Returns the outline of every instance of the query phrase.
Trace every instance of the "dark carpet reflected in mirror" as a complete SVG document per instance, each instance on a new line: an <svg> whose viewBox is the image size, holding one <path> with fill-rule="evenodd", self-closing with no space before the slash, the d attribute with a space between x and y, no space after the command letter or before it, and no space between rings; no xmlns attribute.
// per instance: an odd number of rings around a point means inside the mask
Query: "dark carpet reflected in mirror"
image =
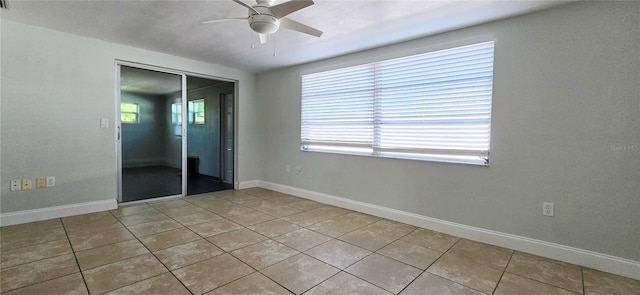
<svg viewBox="0 0 640 295"><path fill-rule="evenodd" d="M180 169L166 166L150 166L146 167L124 168L122 175L122 202L128 202L159 197L177 195L181 194L181 173ZM223 190L232 189L232 185L223 183L216 178L200 174L188 175L187 195L192 195Z"/></svg>

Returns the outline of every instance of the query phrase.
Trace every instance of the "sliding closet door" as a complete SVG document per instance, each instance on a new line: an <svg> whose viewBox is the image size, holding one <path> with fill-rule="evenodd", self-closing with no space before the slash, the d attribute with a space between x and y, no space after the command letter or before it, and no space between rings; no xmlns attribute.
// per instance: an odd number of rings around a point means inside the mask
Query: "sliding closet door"
<svg viewBox="0 0 640 295"><path fill-rule="evenodd" d="M221 106L222 114L221 118L222 150L222 156L221 154L222 162L222 180L224 183L232 185L234 181L233 177L234 175L234 98L233 94L223 94L221 97Z"/></svg>
<svg viewBox="0 0 640 295"><path fill-rule="evenodd" d="M126 202L169 196L184 195L185 189L185 172L186 167L184 153L186 142L184 124L186 117L184 75L120 65L119 70L119 134L119 188L120 192L119 201Z"/></svg>

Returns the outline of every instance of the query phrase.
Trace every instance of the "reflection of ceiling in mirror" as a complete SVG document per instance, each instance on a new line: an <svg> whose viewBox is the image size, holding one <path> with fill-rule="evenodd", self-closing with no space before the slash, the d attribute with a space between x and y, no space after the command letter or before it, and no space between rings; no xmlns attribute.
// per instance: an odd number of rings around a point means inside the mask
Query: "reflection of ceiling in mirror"
<svg viewBox="0 0 640 295"><path fill-rule="evenodd" d="M134 93L142 93L149 94L164 95L181 91L181 76L178 75L143 69L125 66L121 66L120 81L121 90ZM204 78L187 76L187 89L192 90L210 86L223 84L229 82Z"/></svg>

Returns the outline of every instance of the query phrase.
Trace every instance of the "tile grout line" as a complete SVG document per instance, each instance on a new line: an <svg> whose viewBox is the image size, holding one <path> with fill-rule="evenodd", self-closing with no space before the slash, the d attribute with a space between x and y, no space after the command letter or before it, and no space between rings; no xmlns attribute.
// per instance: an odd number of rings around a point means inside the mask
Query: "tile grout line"
<svg viewBox="0 0 640 295"><path fill-rule="evenodd" d="M343 272L347 274L351 275L362 280L366 282L382 289L383 290L387 291L387 290L376 285L362 278L361 278L354 274L347 272L346 269L355 264L359 262L376 253L375 251L371 251L369 250L342 240L338 239L338 237L333 238L321 244L315 246L300 253L300 254L304 254L309 257L339 270L339 272L317 284L304 292L306 292L313 288L314 288L321 284L325 281ZM364 250L370 252L370 253L358 260L341 269L321 260L310 255L305 252L312 249L333 241L333 240L340 241L346 243L350 245ZM357 228L359 229L363 227Z"/></svg>
<svg viewBox="0 0 640 295"><path fill-rule="evenodd" d="M586 288L584 280L584 269L581 265L580 267L582 279L582 294L586 294Z"/></svg>
<svg viewBox="0 0 640 295"><path fill-rule="evenodd" d="M38 245L51 242L55 242L59 241L66 240L69 245L70 250L71 248L71 253L68 253L51 256L36 260L24 263L19 264L4 268L0 268L0 270L4 270L15 267L44 260L53 258L65 255L73 254L75 259L78 266L78 272L81 273L81 272L78 262L70 242L63 224L61 218L54 218L59 219L61 224L62 224L61 228L65 231L65 238L60 239L41 243L31 244L34 245ZM69 274L52 278L45 280L25 285L17 288L11 289L8 291L14 291L22 289L31 286L46 282L52 281L70 275L75 274L74 272ZM86 284L84 278L81 274L84 283L86 289ZM9 250L17 249L22 247L17 247L15 248L10 248ZM4 290L0 290L0 294L5 293ZM46 230L52 230L57 228L52 228L50 229L43 229Z"/></svg>
<svg viewBox="0 0 640 295"><path fill-rule="evenodd" d="M515 273L510 272L506 270L506 267L504 272L537 282L546 285L556 288L568 291L574 293L579 294L572 290L567 289L567 288L555 285L550 283L544 282L534 278L526 277L526 276ZM585 288L584 285L584 268L581 266L577 265L580 269L580 273L582 278L581 283L582 281L582 294L586 294ZM544 261L550 263L551 263L555 265L567 268L571 268L570 267L562 265L558 263L551 261ZM524 252L519 252L529 255L535 256L536 255L526 253ZM514 251L514 255L519 251Z"/></svg>
<svg viewBox="0 0 640 295"><path fill-rule="evenodd" d="M117 218L116 218L126 229L127 231L131 233L134 238L135 239L139 241L149 252L150 253L159 260L155 254L142 243L136 235L133 235L133 234L126 225L122 224L122 222ZM185 226L181 223L174 219L174 217L168 215L164 212L163 211L156 208L147 203L146 204L148 205L156 210L157 210L162 214L168 217L168 219L171 219L179 223L186 228L192 231L192 232L194 231ZM305 253L301 251L299 251L295 250L299 253L293 256L295 256L301 254L305 254L305 255L314 259L316 258L312 257ZM221 249L224 253L228 253L229 254L233 257L237 259L240 259L231 254L231 252L228 252L222 249ZM268 277L263 274L258 270L254 268L255 272L256 271L260 273L264 276L268 278L272 281L273 281L272 279ZM209 211L205 208L201 207L196 204L195 204L188 202L191 204L198 207L203 208L203 209ZM251 208L245 206L241 206L257 211L262 212L262 211ZM227 221L234 222L223 216L221 216L222 219L226 219ZM281 219L287 216L279 217L275 217L274 215L275 219L283 220ZM274 238L268 238L267 236L267 239L270 239L277 243L281 244L281 243L275 240L272 239ZM194 232L197 235L206 240L207 238L204 237ZM123 286L116 289L116 290L131 285L130 283L129 285ZM246 226L240 224L243 228L248 229ZM336 217L341 216L349 213L347 213L340 215L334 217ZM110 212L113 217L115 217L115 215L111 212ZM292 290L290 290L283 286L282 287L290 291ZM176 279L182 283L182 281L180 281L176 276ZM246 265L242 260L240 260L242 263ZM192 265L198 263L198 262L194 262L196 263L190 264ZM344 270L340 270L338 273L342 272ZM280 262L282 261L280 261L275 263L274 264L274 265ZM112 245L116 243L111 243L113 244L109 244L107 245ZM280 285L280 284L274 281L276 284ZM164 264L163 265L164 267L168 269ZM261 223L268 222L268 221L265 221ZM186 243L182 243L184 244L179 244L181 245L186 244ZM332 238L330 241L336 238ZM368 256L372 254L373 252L370 254L366 256ZM326 263L322 261L322 263L326 264ZM131 284L134 284L138 282L135 282ZM228 282L226 285L232 282ZM312 288L316 286L318 285L314 285ZM306 210L309 211L314 209L309 209L311 210ZM214 246L215 246L217 247L218 246L214 244ZM214 211L213 213L217 215ZM207 240L210 244L211 242ZM248 266L252 268L254 267L252 267L248 265ZM104 246L108 246L106 245L101 245ZM224 285L223 286L219 286L219 287L223 287ZM130 215L134 215L136 214L132 214ZM235 216L237 215L233 215L231 216ZM182 267L186 267L188 266L184 266ZM85 286L86 288L86 284L85 282ZM236 204L238 203L233 202ZM249 244L247 247L250 246ZM249 273L247 276L250 275ZM126 259L122 259L125 260L127 260ZM171 272L171 270L168 271ZM244 277L246 276L241 277L243 278ZM241 278L237 278L240 279L242 279ZM305 212L307 211L302 211ZM241 214L236 214L239 215ZM293 215L295 214L290 214ZM135 225L130 225L133 226ZM301 227L304 228L306 227ZM224 233L219 233L222 234ZM88 250L90 249L85 249ZM75 256L75 251L74 254ZM145 254L140 254L143 255ZM123 260L118 260L121 261ZM266 213L265 211L264 213ZM140 214L142 214L141 212ZM153 222L152 220L151 222ZM259 224L258 222L257 224ZM310 224L309 226L311 226ZM249 230L251 230L250 228ZM166 232L165 230L164 232ZM260 234L259 232L258 234ZM280 234L279 236L281 236ZM188 243L190 242L186 242ZM176 246L178 246L177 244ZM239 249L241 249L240 247ZM235 250L237 250L236 248ZM138 256L140 256L139 254ZM128 259L130 258L126 258ZM202 261L198 261L200 262ZM356 263L355 261L354 263ZM112 289L111 291L113 291ZM173 276L173 273L172 274ZM175 275L174 276L175 278ZM184 287L184 284L183 285Z"/></svg>
<svg viewBox="0 0 640 295"><path fill-rule="evenodd" d="M564 290L575 294L581 294L574 291L558 286L548 283L544 282L531 278L518 274L505 271L505 273L516 276L542 284L548 286L558 289ZM584 289L583 287L583 291L584 293Z"/></svg>
<svg viewBox="0 0 640 295"><path fill-rule="evenodd" d="M38 245L48 243L64 240L66 238L61 238L59 239L41 242L37 242L33 244L29 244L28 246ZM6 247L2 247L2 251L12 250L22 248L26 246L21 245L23 246L15 246L7 249ZM52 228L50 229L45 229L40 231L48 231L58 229L56 228ZM8 239L5 235L4 239ZM64 231L64 227L61 226L61 227ZM34 233L36 232L32 232L30 233ZM35 260L38 261L40 260Z"/></svg>
<svg viewBox="0 0 640 295"><path fill-rule="evenodd" d="M418 275L400 290L397 294L401 293L427 271L427 269L443 256L460 241L460 238L452 245L436 259L423 270L420 271L422 272ZM386 245L389 245L396 242L400 240L404 237L420 229L420 227L415 227L417 228L399 238L388 244ZM378 249L375 253L380 250L384 248L383 246L382 248ZM387 257L387 256L381 254L377 254L382 256ZM407 243L414 245L415 245L415 244L408 242ZM389 258L395 260L394 258L388 257ZM396 260L397 261L403 263L403 262ZM404 263L407 265L409 264Z"/></svg>
<svg viewBox="0 0 640 295"><path fill-rule="evenodd" d="M364 279L357 276L346 271L347 268L365 259L375 253L379 255L383 256L408 266L420 269L413 266L407 264L403 262L397 260L391 257L388 257L382 254L376 253L381 249L399 240L413 232L421 228L417 226L415 229L404 235L403 235L382 247L374 251L371 251L367 249L343 240L338 238L350 233L368 226L377 222L381 220L385 220L385 218L381 218L375 222L366 225L355 229L338 237L332 237L332 239L326 242L311 248L312 249L321 245L329 242L335 239L336 240L344 242L356 247L361 248L365 250L372 252L371 253L356 261L351 264L336 274L334 276L340 273L340 272L344 272L355 277L360 279L366 282L382 289L382 290L389 291L385 289ZM422 272L408 284L400 291L397 293L399 294L424 273L426 272L429 267L435 263L442 257L462 239L461 237L453 236L459 239L443 253L435 260L428 266L423 270L420 271ZM328 220L334 220L334 218L338 217L355 212L363 214L367 214L357 211L346 209L353 212L347 213L340 215L327 219ZM436 276L456 284L458 284L474 290L474 289L442 277L432 274ZM326 221L325 220L306 226L301 227L316 232L314 230L307 228L313 225ZM300 252L306 255L317 260L316 258L305 253L306 252ZM312 209L302 212L308 212L314 209ZM320 283L314 286L315 287L322 283ZM411 244L415 245L415 244L408 242ZM326 262L320 261L322 262L326 264ZM330 207L331 205L326 204ZM316 233L323 234L318 232ZM477 291L481 292L478 289ZM340 221L335 220L338 222ZM325 203L320 203L323 204ZM337 207L340 208L342 207ZM347 208L342 208L345 209ZM401 223L404 224L406 223ZM431 248L426 248L429 249ZM513 251L512 254L513 256Z"/></svg>
<svg viewBox="0 0 640 295"><path fill-rule="evenodd" d="M312 259L317 260L322 263L331 267L338 269L339 271L335 274L304 291L301 294L310 290L321 284L325 281L343 271L323 261L317 259L307 254L303 251L299 251L286 245L281 243L274 238L281 236L291 232L288 232L271 238L265 236L258 232L257 233L267 238L267 239L260 242L259 243L270 240L276 243L281 244L286 247L294 250L298 252L298 253L283 260L274 263L263 268L263 270L279 263L290 258L300 255L304 255ZM226 253L237 259L244 264L249 266L256 272L295 295L296 293L266 275L260 270L246 263L239 258L234 255L231 252L251 246L257 244L257 242L249 245L235 249ZM301 213L307 212L314 209L305 210L297 208L294 208L303 211L301 212L292 214L280 217L274 216L266 212L244 206L253 210L267 214L276 218L250 225L248 226L253 226L275 220L281 220L298 226L302 229L313 231L305 227L291 222L283 219L285 217ZM250 275L254 273L254 272L246 275L233 281L227 283L221 286L219 286L213 289L214 290L221 288L232 283ZM313 247L316 247L320 245L336 239L332 237L330 240ZM255 232L246 226L242 225L246 229ZM282 206L288 206L287 204ZM321 234L325 236L327 235Z"/></svg>
<svg viewBox="0 0 640 295"><path fill-rule="evenodd" d="M507 273L506 270L514 255L515 255L515 251L513 249L511 253L511 254L502 272L500 277L496 283L496 285L491 293L492 294L494 294L495 293L503 278L505 273Z"/></svg>
<svg viewBox="0 0 640 295"><path fill-rule="evenodd" d="M450 282L478 292L484 294L488 294L484 292L468 286L461 283L459 283L449 279L427 271L429 267L430 267L443 257L446 254L460 241L464 238L455 236L454 237L458 238L456 242L453 244L439 257L428 267L425 269L423 273L427 273L430 275L432 275ZM450 254L453 255L455 254ZM481 265L483 264L478 264Z"/></svg>
<svg viewBox="0 0 640 295"><path fill-rule="evenodd" d="M416 228L403 235L380 248L374 251L368 250L370 249L363 248L371 253L360 259L354 262L342 270L346 273L362 280L366 282L383 290L387 291L392 294L397 294L401 293L404 289L416 280L426 269L420 271L422 272L418 275L410 282L399 291L400 292L395 293L380 286L363 278L362 278L355 274L346 271L346 269L350 267L372 255L375 254L388 258L403 264L414 268L419 269L419 268L409 265L405 263L383 255L376 252L381 249L399 240L413 232L418 229L417 226ZM350 243L347 241L339 240L352 245L361 248L360 246ZM375 222L360 228L364 228L381 220L386 220L383 218Z"/></svg>
<svg viewBox="0 0 640 295"><path fill-rule="evenodd" d="M383 288L356 275L346 271L346 269L374 254L374 253L393 260L408 266L418 269L421 269L390 257L377 253L380 250L388 245L400 240L411 233L419 229L418 227L399 237L382 247L373 251L343 240L338 238L355 231L369 226L385 219L386 218L381 218L376 221L357 228L338 237L332 237L330 240L315 246L302 252L301 253L328 265L333 266L306 253L305 252L335 240L343 242L355 247L365 250L370 252L370 253L358 260L350 264L343 269L339 269L340 271L331 277L335 276L342 272L351 275L383 290L391 292ZM347 209L352 212L339 215L323 221L318 222L303 228L316 232L308 227L328 220L334 220L337 222L334 218L346 215L355 212L360 212ZM426 267L425 270L421 270L421 273L417 276L398 293L402 292L407 287L423 273L426 271ZM329 279L329 277L320 283L309 289L311 289L318 286L323 282ZM445 254L442 252L438 259ZM429 265L434 264L437 259ZM327 236L327 235L317 232L317 233ZM409 244L416 245L411 243Z"/></svg>
<svg viewBox="0 0 640 295"><path fill-rule="evenodd" d="M89 295L90 293L87 282L83 272L79 264L78 258L77 257L76 252L71 243L66 227L63 222L61 217L60 221L62 224L64 232L70 247L76 263L76 265L78 268L78 272L80 273L85 289Z"/></svg>
<svg viewBox="0 0 640 295"><path fill-rule="evenodd" d="M131 235L150 253L147 254L150 254L169 272L187 291L193 295L193 292L179 279L172 272L147 246L136 236L130 231L130 229L119 220L118 220ZM115 289L104 292L104 293L111 292L140 282L165 274L163 273L154 276L122 286ZM160 212L170 218L172 217ZM110 212L114 217L115 219L115 215L111 212ZM137 256L146 255L146 253ZM127 260L124 259L120 261Z"/></svg>
<svg viewBox="0 0 640 295"><path fill-rule="evenodd" d="M319 223L324 222L328 220L334 220L334 218L339 217L354 212L358 212L357 211L349 210L353 212L348 212L340 215L335 216L331 218L321 221L305 226L293 223L294 224L300 226L300 227L317 233L331 238L331 239L325 242L315 246L311 248L312 249L316 247L320 246L333 240L338 240L347 243L356 247L361 248L360 246L352 244L346 241L340 240L339 237L341 237L349 233L368 226L377 222L381 220L385 220L382 218L377 221L355 229L342 235L338 237L336 237L328 236L322 233L313 230L308 228ZM403 235L384 246L374 251L370 251L371 253L346 267L344 270L340 270L336 275L341 272L344 272L353 275L345 270L347 268L363 260L367 257L371 256L374 253L378 254L393 260L412 267L419 269L415 267L410 265L409 265L401 261L395 259L391 257L386 256L382 254L377 253L379 250L399 240L400 240L407 235L419 229L421 227L416 227L415 229L404 235ZM419 275L413 280L403 288L403 290L416 280L419 276L423 274L426 270L443 256L461 240L463 239L459 237L455 237L459 239L450 247L438 257L439 258L433 261L428 267L421 271L420 275ZM302 211L303 212L296 213L281 217L274 216L276 218L269 220L250 225L248 226L254 226L263 223L275 220L280 220L291 223L291 222L288 221L283 219L284 218L293 215L310 211L317 208L313 208L313 209L306 210L298 209ZM268 215L273 216L268 213L263 211L242 205L242 204L231 201L230 202L234 203L234 206L239 206L247 208L256 211L268 214ZM298 251L299 253L295 255L304 254L307 256L317 260L328 265L330 265L325 262L317 259L305 253L305 251ZM288 232L271 238L264 236L269 240L273 240L274 242L282 244L276 240L273 239L287 234L290 232ZM506 271L506 267L505 266L505 270L502 271L501 277L496 284L496 286L492 292L493 293L494 293L500 280ZM191 204L218 215L217 213L210 211L206 208L200 206L196 204L189 202ZM232 220L229 220L228 217L222 216L220 216L221 218L234 223L237 223ZM233 250L233 251L251 246L257 244L255 243L236 249ZM229 252L228 252L222 249L220 249L237 259L240 259ZM256 232L247 227L247 226L240 224L239 225L246 229L251 230L252 232ZM215 236L215 235L208 237L204 237L198 234L198 235L204 239L206 239ZM508 249L512 251L509 261L512 258L515 251ZM358 277L358 278L371 284L376 286L378 286L374 284L363 279ZM179 222L172 217L167 215L168 217L169 218L179 223ZM242 215L240 214L236 214L234 215L230 215L229 217L233 216ZM314 285L312 288L322 283L321 281L321 283ZM163 211L159 210L160 212L166 215ZM280 261L273 264L274 265L281 262L282 261ZM262 274L260 271L254 268L254 269ZM157 210L158 210L158 209L152 206L150 206ZM460 284L459 283L451 281L452 282L458 284ZM288 204L286 205L280 205L283 206L288 206ZM444 279L450 281L449 279L443 278ZM557 287L553 285L549 285L555 287ZM311 249L309 249L305 250L307 251ZM225 285L217 287L222 287ZM471 287L465 286L466 287L470 288ZM230 283L232 282L225 284L226 285ZM263 234L257 233L261 235ZM338 222L340 221L335 220ZM325 279L323 282L326 281ZM211 220L214 221L216 220ZM222 234L224 233L219 233ZM265 240L261 241L262 242ZM367 250L369 249L364 249Z"/></svg>
<svg viewBox="0 0 640 295"><path fill-rule="evenodd" d="M149 204L148 205L159 211L170 219L178 223L198 236L203 240L211 244L222 251L223 254L218 255L199 261L186 265L182 266L176 270L191 266L206 260L208 260L221 255L228 254L236 259L239 259L223 249L216 245L212 242L207 239L216 235L208 236L210 237L205 237L199 234L187 226L178 221L173 217L168 215L162 211L156 208ZM192 205L203 209L222 218L208 221L204 221L204 222L191 225L191 226L204 223L218 220L223 219L246 228L246 227L231 220L224 216L218 214L206 208L200 206L196 204L189 202L186 197L180 197L183 201L187 202ZM167 268L169 272L192 294L191 290L178 278L175 275L155 254L149 249L140 241L141 244L146 247L153 256L166 268ZM196 241L190 241L188 242L172 246L166 249L191 243ZM209 292L223 286L219 286L211 290L205 292ZM233 281L235 281L250 275L249 274L237 279ZM230 231L224 232L218 234L223 234L225 233L235 231L234 230ZM240 260L242 263L250 267L252 267L247 264ZM226 285L232 282L228 282ZM235 216L234 214L230 216ZM186 214L185 216L190 214ZM160 251L165 249L161 249Z"/></svg>
<svg viewBox="0 0 640 295"><path fill-rule="evenodd" d="M420 274L419 274L399 291L397 294L400 294L414 282L424 274L427 270L432 265L443 256L452 248L457 244L459 240L452 245L444 252L441 252L441 255L436 259L428 265L428 266L421 270ZM419 228L419 227L392 242L386 245L389 245L396 242L400 240L404 237L418 230ZM377 254L394 260L403 263L405 262L402 262L391 257L388 257L382 254ZM407 242L407 243L418 246L423 247L422 246ZM383 248L385 247L383 247L374 252L375 253ZM422 247L424 248L428 249L430 248ZM407 266L408 264L405 263Z"/></svg>
<svg viewBox="0 0 640 295"><path fill-rule="evenodd" d="M278 242L268 237L250 229L246 226L239 224L241 226L245 229L249 230L258 234L266 238L265 240L238 248L231 251L227 251L219 247L213 243L207 240L207 241L211 243L215 246L219 248L226 254L227 254L241 262L242 264L246 265L252 269L254 270L254 271L248 274L226 283L211 290L206 291L206 292L210 292L228 285L232 283L242 279L255 273L258 273L293 294L295 294L296 293L283 286L269 277L265 275L256 268L250 265L243 261L239 258L232 254L232 252L241 249L260 243L265 241L272 240L275 242ZM258 223L250 226L253 226L262 223L268 222L273 220L280 219L280 218L273 216L276 218L270 220ZM234 204L247 208L251 209L255 211L261 212L263 211L256 210L252 208L246 207L248 206L243 206L237 203L233 202ZM194 205L204 209L208 211L208 209L201 207L196 204L192 204ZM223 219L227 219L228 221L232 222L234 221L229 220L223 216L221 216ZM217 215L219 215L217 213L210 211L211 212ZM298 251L298 255L302 253ZM264 212L263 213L270 215L268 213ZM274 265L280 262L277 262L272 265ZM197 262L193 264L200 263L198 262ZM231 216L235 216L237 215L233 215ZM223 234L225 233L221 233L219 234ZM287 247L289 246L283 245ZM216 235L211 236L212 237ZM265 267L266 268L270 266Z"/></svg>
<svg viewBox="0 0 640 295"><path fill-rule="evenodd" d="M238 281L255 273L257 273L261 275L290 292L294 295L296 293L292 291L287 288L264 274L258 269L241 260L241 259L237 257L230 252L226 252L226 254L228 254L238 260L245 265L246 265L255 271L234 280L226 283L220 286L218 286L211 290L204 292L206 293L215 290L219 289L232 283ZM283 261L290 258L295 256L301 254L301 251L300 253L282 260ZM264 268L262 269L265 269L280 262L282 261L280 261L275 263Z"/></svg>
<svg viewBox="0 0 640 295"><path fill-rule="evenodd" d="M246 265L254 270L255 271L251 273L226 283L211 290L205 292L209 292L227 285L231 283L241 279L254 273L257 272L266 277L270 280L279 285L281 285L270 278L261 273L260 271L254 268L232 254L230 250L229 252L221 248L216 245L207 239L216 235L214 235L207 237L205 237L197 233L190 228L181 223L173 218L175 217L170 216L154 207L149 204L152 207L168 217L168 219L171 219L180 224L185 228L188 229L200 237L204 240L210 243L214 246L218 248L223 251L223 254L217 255L213 257L216 257L224 254L228 254L238 260L245 265ZM232 221L227 218L205 208L189 202L191 205L196 206L214 214L221 217L221 219L225 219L226 220L235 224L237 224L246 229L251 230L245 226ZM168 269L168 267L158 259L156 255L146 247L146 245L139 240L140 243L148 249L151 254L163 264L164 267ZM181 280L175 276L171 270L168 271L186 288L189 292L193 294ZM180 267L179 269L193 265L209 259L214 258L212 257L201 261L195 262L191 264ZM233 251L250 246L255 244L257 243L253 243L253 244L233 250ZM239 205L240 206L251 209L254 211L262 212L245 206ZM193 242L193 241L189 242L173 246L172 247L178 246ZM291 291L283 286L282 287L291 292ZM213 221L220 220L220 219L216 219L214 220L210 220ZM261 234L256 232L258 234L262 236L264 236L264 235ZM222 232L224 233L220 233L218 234L223 234L228 232ZM229 217L233 216L237 216L235 215L230 215ZM263 222L265 222L272 221L270 220L266 221ZM269 240L271 238L265 237ZM202 223L210 222L206 221ZM239 204L235 203L233 203L237 205ZM133 236L137 239L135 235ZM236 215L240 215L242 214L238 214ZM278 219L277 216L276 219ZM230 232L232 231L227 231ZM256 231L251 231L254 232ZM299 254L301 253L300 251Z"/></svg>

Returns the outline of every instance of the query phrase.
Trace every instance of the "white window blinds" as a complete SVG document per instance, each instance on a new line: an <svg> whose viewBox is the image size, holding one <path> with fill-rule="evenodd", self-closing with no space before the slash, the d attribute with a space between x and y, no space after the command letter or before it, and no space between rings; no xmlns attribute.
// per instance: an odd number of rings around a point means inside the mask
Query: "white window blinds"
<svg viewBox="0 0 640 295"><path fill-rule="evenodd" d="M316 151L388 157L488 165L490 135L493 67L493 41L491 41L352 67L317 73L302 75L302 105L301 150Z"/></svg>

